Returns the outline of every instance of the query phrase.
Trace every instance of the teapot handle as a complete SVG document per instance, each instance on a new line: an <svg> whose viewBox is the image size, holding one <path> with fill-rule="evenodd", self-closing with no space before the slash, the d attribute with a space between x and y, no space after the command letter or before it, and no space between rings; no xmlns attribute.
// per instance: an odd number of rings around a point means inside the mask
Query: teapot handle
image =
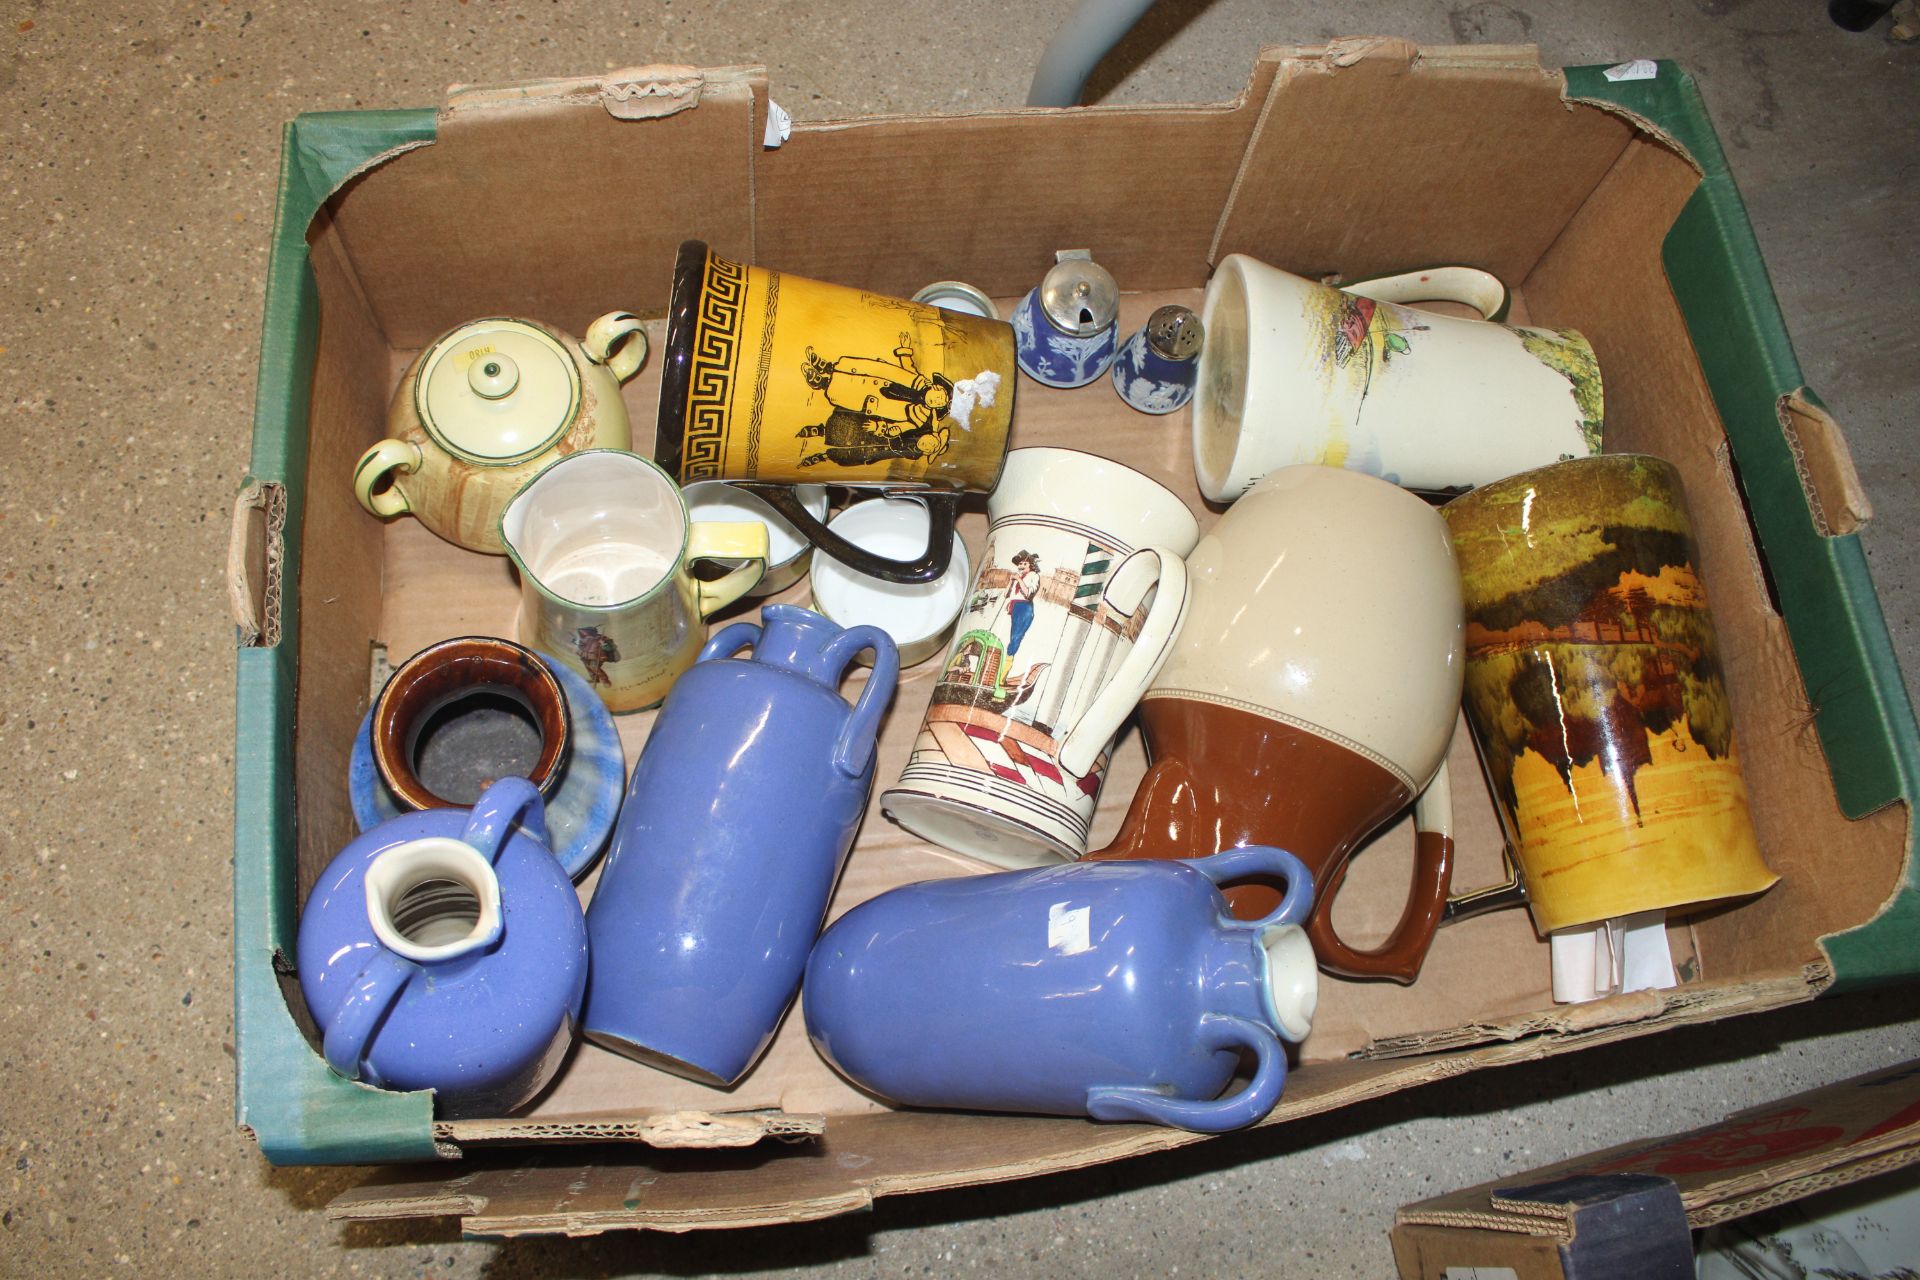
<svg viewBox="0 0 1920 1280"><path fill-rule="evenodd" d="M1087 1112L1093 1118L1105 1121L1143 1121L1206 1133L1219 1133L1247 1127L1265 1118L1282 1097L1287 1073L1286 1053L1273 1029L1241 1017L1209 1013L1201 1016L1198 1039L1205 1048L1221 1051L1251 1049L1257 1065L1249 1085L1229 1097L1206 1101L1175 1098L1155 1089L1133 1086L1096 1086L1087 1091Z"/></svg>
<svg viewBox="0 0 1920 1280"><path fill-rule="evenodd" d="M1477 268L1456 265L1435 267L1363 280L1339 286L1344 292L1376 301L1405 304L1437 300L1456 302L1476 309L1491 323L1505 322L1512 297L1502 281L1491 273Z"/></svg>
<svg viewBox="0 0 1920 1280"><path fill-rule="evenodd" d="M485 789L474 804L460 840L481 854L490 863L496 863L515 824L539 844L550 847L543 800L539 792L527 778L507 775L498 779Z"/></svg>
<svg viewBox="0 0 1920 1280"><path fill-rule="evenodd" d="M361 505L372 514L383 517L397 516L410 510L409 500L397 486L389 486L386 490L376 493L374 487L382 477L394 471L409 475L415 473L423 463L422 451L415 443L394 439L384 439L368 449L356 463L353 474L354 493Z"/></svg>
<svg viewBox="0 0 1920 1280"><path fill-rule="evenodd" d="M1073 725L1062 735L1057 757L1060 767L1080 778L1089 774L1103 751L1152 682L1169 655L1188 608L1188 577L1183 559L1168 548L1146 547L1129 554L1110 575L1102 599L1124 614L1138 608L1149 587L1158 585L1157 595L1129 653ZM1140 579L1149 562L1158 567L1150 578Z"/></svg>
<svg viewBox="0 0 1920 1280"><path fill-rule="evenodd" d="M619 382L624 382L640 369L648 354L649 346L643 321L629 312L615 311L598 317L589 326L581 346L590 362L606 366Z"/></svg>
<svg viewBox="0 0 1920 1280"><path fill-rule="evenodd" d="M895 690L899 671L898 649L889 633L875 626L863 625L846 629L822 648L825 670L832 672L836 684L860 652L869 648L874 652L872 671L841 732L833 756L835 766L848 777L861 778L870 763L881 717Z"/></svg>
<svg viewBox="0 0 1920 1280"><path fill-rule="evenodd" d="M352 981L348 994L327 1025L323 1038L323 1054L330 1068L349 1080L360 1080L371 1036L385 1018L418 968L410 961L382 948Z"/></svg>
<svg viewBox="0 0 1920 1280"><path fill-rule="evenodd" d="M729 624L713 634L703 646L696 658L696 663L730 656L742 649L756 647L761 637L762 629L759 623L741 621Z"/></svg>

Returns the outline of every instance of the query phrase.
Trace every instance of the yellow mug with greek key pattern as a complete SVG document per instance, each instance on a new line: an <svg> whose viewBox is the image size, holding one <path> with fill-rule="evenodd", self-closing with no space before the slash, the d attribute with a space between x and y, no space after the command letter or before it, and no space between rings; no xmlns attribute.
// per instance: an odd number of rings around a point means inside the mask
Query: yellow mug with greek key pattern
<svg viewBox="0 0 1920 1280"><path fill-rule="evenodd" d="M1015 387L1014 335L1007 323L728 261L698 241L687 241L678 252L672 294L654 457L683 484L709 479L729 480L760 495L819 548L862 573L894 582L930 582L945 572L951 553L954 516L962 494L991 492L1005 462ZM820 483L860 487L921 500L930 513L929 547L910 561L877 556L832 533L793 496L792 485Z"/></svg>

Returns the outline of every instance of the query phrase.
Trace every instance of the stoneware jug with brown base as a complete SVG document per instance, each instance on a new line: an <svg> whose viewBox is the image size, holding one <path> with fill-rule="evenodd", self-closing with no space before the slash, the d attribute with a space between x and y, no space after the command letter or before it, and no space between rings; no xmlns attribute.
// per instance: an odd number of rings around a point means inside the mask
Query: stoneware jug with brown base
<svg viewBox="0 0 1920 1280"><path fill-rule="evenodd" d="M1414 980L1445 909L1452 859L1450 794L1445 761L1459 709L1463 663L1461 586L1445 522L1424 500L1379 479L1331 467L1299 466L1270 473L1230 508L1188 558L1190 607L1178 641L1141 703L1140 720L1151 764L1117 839L1092 859L1198 857L1245 842L1289 848L1308 865L1320 889L1307 929L1323 968L1343 976ZM1330 912L1350 858L1365 838L1412 801L1420 835L1413 880L1402 917L1386 941L1366 951L1350 946L1334 933ZM1229 892L1236 913L1244 918L1272 910L1274 889L1250 884Z"/></svg>

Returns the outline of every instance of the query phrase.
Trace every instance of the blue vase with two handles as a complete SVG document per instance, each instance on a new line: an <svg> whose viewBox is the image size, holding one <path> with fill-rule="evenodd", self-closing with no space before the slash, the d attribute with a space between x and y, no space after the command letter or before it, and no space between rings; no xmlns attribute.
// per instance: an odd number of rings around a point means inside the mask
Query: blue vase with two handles
<svg viewBox="0 0 1920 1280"><path fill-rule="evenodd" d="M587 931L570 877L548 848L542 797L527 779L507 776L487 787L471 810L437 809L400 814L356 838L325 869L303 907L295 958L302 994L322 1034L324 1058L342 1076L388 1090L434 1090L441 1119L506 1115L534 1100L557 1071L573 1041L588 973Z"/></svg>
<svg viewBox="0 0 1920 1280"><path fill-rule="evenodd" d="M803 1004L809 1035L820 1054L852 1082L896 1105L1090 1116L1099 1120L1149 1122L1219 1133L1257 1123L1280 1101L1287 1069L1285 1044L1306 1036L1317 999L1317 968L1302 926L1312 906L1312 877L1296 857L1278 849L1251 845L1188 861L1084 863L914 884L882 894L845 913L819 940L806 970ZM1216 884L1255 875L1286 881L1281 906L1259 921L1236 921ZM1229 1092L1244 1050L1255 1063L1250 1081Z"/></svg>
<svg viewBox="0 0 1920 1280"><path fill-rule="evenodd" d="M839 874L866 808L874 773L875 738L898 677L897 650L887 633L870 625L844 629L803 607L764 605L761 624L735 623L717 631L669 693L635 769L611 849L587 914L595 974L586 1001L584 1031L595 1042L646 1063L718 1087L738 1082L765 1049L797 990ZM851 707L838 688L863 649L872 653L872 672Z"/></svg>

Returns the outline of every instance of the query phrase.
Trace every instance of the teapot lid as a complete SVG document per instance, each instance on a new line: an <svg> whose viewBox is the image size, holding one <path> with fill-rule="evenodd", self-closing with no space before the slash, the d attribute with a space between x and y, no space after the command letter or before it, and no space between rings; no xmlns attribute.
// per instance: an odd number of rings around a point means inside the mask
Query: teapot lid
<svg viewBox="0 0 1920 1280"><path fill-rule="evenodd" d="M549 330L524 320L495 318L469 322L444 335L422 357L415 390L415 410L423 427L451 454L482 465L512 463L547 449L573 425L583 395L579 374L566 348Z"/></svg>

